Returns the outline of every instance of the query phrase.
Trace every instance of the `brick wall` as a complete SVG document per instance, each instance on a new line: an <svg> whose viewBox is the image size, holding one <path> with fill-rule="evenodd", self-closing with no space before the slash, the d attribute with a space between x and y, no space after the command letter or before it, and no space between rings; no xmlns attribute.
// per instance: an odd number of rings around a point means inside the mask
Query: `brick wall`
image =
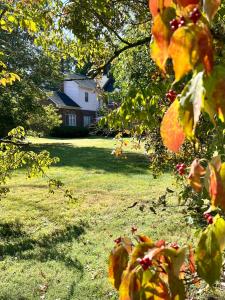
<svg viewBox="0 0 225 300"><path fill-rule="evenodd" d="M84 122L83 119L84 116L90 116L91 118L91 122L94 122L96 117L96 112L92 111L82 110L77 110L63 109L59 109L59 112L62 116L63 124L66 125L66 114L73 113L71 114L76 114L76 116L77 126L82 127L83 127Z"/></svg>

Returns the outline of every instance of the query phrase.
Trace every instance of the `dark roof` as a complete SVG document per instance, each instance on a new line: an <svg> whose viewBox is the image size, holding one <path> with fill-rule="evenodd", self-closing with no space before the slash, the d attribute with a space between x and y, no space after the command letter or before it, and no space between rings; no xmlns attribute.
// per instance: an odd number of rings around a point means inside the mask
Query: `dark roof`
<svg viewBox="0 0 225 300"><path fill-rule="evenodd" d="M68 96L64 93L59 91L55 92L53 92L53 93L49 98L55 103L57 107L62 108L71 107L76 108L80 108L80 106Z"/></svg>
<svg viewBox="0 0 225 300"><path fill-rule="evenodd" d="M103 89L104 91L109 92L113 92L115 88L114 85L115 81L113 77L108 78L108 81L104 84Z"/></svg>

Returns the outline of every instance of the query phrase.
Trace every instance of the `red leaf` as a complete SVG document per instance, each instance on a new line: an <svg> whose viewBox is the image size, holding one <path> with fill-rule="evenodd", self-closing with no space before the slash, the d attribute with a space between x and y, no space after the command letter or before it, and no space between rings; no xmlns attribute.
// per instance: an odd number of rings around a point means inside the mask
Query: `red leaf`
<svg viewBox="0 0 225 300"><path fill-rule="evenodd" d="M219 171L217 166L218 162L215 158L209 163L209 173L208 178L209 192L211 199L211 205L217 207L219 207L225 211L225 163L221 164ZM213 162L215 161L216 163Z"/></svg>
<svg viewBox="0 0 225 300"><path fill-rule="evenodd" d="M176 99L169 108L165 115L161 124L161 129L160 129L163 142L166 147L170 150L174 152L178 152L185 139L185 135L183 129L180 124L179 119L179 101Z"/></svg>

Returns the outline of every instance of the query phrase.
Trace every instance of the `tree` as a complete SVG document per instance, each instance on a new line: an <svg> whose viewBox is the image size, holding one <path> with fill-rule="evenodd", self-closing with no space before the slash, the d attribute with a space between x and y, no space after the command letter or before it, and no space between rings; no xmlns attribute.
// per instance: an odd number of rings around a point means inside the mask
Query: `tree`
<svg viewBox="0 0 225 300"><path fill-rule="evenodd" d="M61 21L60 14L63 5L61 1L53 1L39 0L34 2L29 0L24 0L20 1L14 0L0 2L0 34L1 42L0 63L1 67L0 72L0 86L1 94L0 98L1 114L1 132L3 133L9 130L13 126L23 125L27 128L32 128L37 125L36 115L42 123L42 130L52 126L58 122L54 108L49 107L45 109L41 105L40 101L44 96L42 89L52 84L53 73L55 78L59 78L59 60L70 52L65 50L63 41L65 40L62 36L62 29L59 25ZM6 137L0 139L0 194L7 192L5 185L7 179L12 175L14 170L21 167L26 167L28 177L36 176L40 175L48 178L50 190L55 186L60 188L63 183L47 177L46 172L49 166L58 161L57 157L52 159L47 151L35 152L30 149L30 144L24 141L25 137L25 132L23 127L20 126L11 130ZM43 118L47 118L52 113L51 123L43 122ZM69 191L65 192L69 197Z"/></svg>
<svg viewBox="0 0 225 300"><path fill-rule="evenodd" d="M5 56L1 59L10 72L14 72L20 77L20 81L15 82L14 85L0 86L0 105L1 109L0 128L1 128L0 135L3 136L10 130L17 126L22 126L27 129L38 130L47 133L54 127L60 124L59 116L53 106L45 107L43 102L46 100L47 96L45 91L51 88L58 88L60 80L62 79L59 58L55 57L54 59L47 56L42 49L40 49L33 44L33 38L28 35L28 33L19 31L10 33L0 32L0 38L2 41L2 48L5 49ZM38 119L42 127L38 127L35 119Z"/></svg>
<svg viewBox="0 0 225 300"><path fill-rule="evenodd" d="M214 126L222 127L225 120L224 116L225 76L225 67L218 55L218 47L213 51L213 40L209 27L220 5L220 1L202 1L194 0L160 1L150 0L149 5L153 17L151 54L157 65L164 73L168 74L167 63L168 59L172 59L174 74L174 83L182 82L186 84L178 96L172 89L167 96L173 101L165 114L161 123L161 133L164 144L169 150L178 153L185 140L189 140L196 146L198 142L196 138L196 128L200 121L201 114L207 114ZM136 235L136 245L130 239L121 237L115 240L116 245L110 255L109 274L110 281L119 292L121 299L186 299L185 288L185 278L191 278L191 284L195 283L196 278L194 274L198 275L198 280L203 279L211 286L220 279L223 259L225 228L225 221L223 217L225 210L225 188L224 165L218 152L209 160L196 158L191 165L187 179L193 190L204 198L204 192L208 193L209 209L203 214L209 226L201 232L199 241L195 250L195 256L190 246L185 263L187 249L181 248L176 244L171 244L161 241L154 243L149 237ZM185 176L187 169L186 164L177 164L177 171L180 176ZM220 149L220 154L224 155L224 148ZM218 150L216 142L213 146Z"/></svg>
<svg viewBox="0 0 225 300"><path fill-rule="evenodd" d="M102 0L98 1L89 1L69 0L64 10L66 15L65 25L74 33L77 43L76 47L77 51L77 56L78 62L82 64L85 61L91 61L92 64L92 68L89 73L93 77L104 71L110 63L122 53L127 50L140 45L145 45L149 43L150 39L148 32L150 25L149 13L147 9L148 3L144 0L135 1L135 0L127 1L129 0L116 1L118 0L106 1ZM138 30L141 26L146 28L146 36L142 30L142 36L132 36L131 32Z"/></svg>

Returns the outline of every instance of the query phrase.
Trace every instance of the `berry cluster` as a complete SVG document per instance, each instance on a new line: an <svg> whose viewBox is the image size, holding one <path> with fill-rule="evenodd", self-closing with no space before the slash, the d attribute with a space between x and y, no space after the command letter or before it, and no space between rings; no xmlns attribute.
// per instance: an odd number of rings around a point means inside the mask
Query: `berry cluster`
<svg viewBox="0 0 225 300"><path fill-rule="evenodd" d="M169 90L166 94L167 99L168 99L172 102L176 99L177 95L175 91L173 90Z"/></svg>
<svg viewBox="0 0 225 300"><path fill-rule="evenodd" d="M177 164L176 169L179 174L180 176L181 174L181 176L185 174L186 169L186 165L183 163L181 164Z"/></svg>
<svg viewBox="0 0 225 300"><path fill-rule="evenodd" d="M145 258L141 258L137 259L137 260L141 266L142 266L143 270L147 270L148 268L152 266L152 262L149 257L143 257Z"/></svg>
<svg viewBox="0 0 225 300"><path fill-rule="evenodd" d="M179 19L176 19L176 18L171 21L170 20L170 24L172 31L175 31L179 28L185 25L185 19L182 15Z"/></svg>
<svg viewBox="0 0 225 300"><path fill-rule="evenodd" d="M194 8L192 12L191 11L189 18L190 16L190 18L193 22L195 25L197 22L201 17L201 13L197 7L195 8Z"/></svg>
<svg viewBox="0 0 225 300"><path fill-rule="evenodd" d="M203 215L208 224L212 224L213 222L213 216L212 218L211 214L207 213L203 213L205 214Z"/></svg>
<svg viewBox="0 0 225 300"><path fill-rule="evenodd" d="M175 18L171 21L170 20L170 24L172 31L176 31L179 28L185 25L185 20L184 16L181 16L179 19ZM191 21L195 24L197 23L197 22L201 17L201 13L197 7L196 6L190 14L189 17Z"/></svg>

